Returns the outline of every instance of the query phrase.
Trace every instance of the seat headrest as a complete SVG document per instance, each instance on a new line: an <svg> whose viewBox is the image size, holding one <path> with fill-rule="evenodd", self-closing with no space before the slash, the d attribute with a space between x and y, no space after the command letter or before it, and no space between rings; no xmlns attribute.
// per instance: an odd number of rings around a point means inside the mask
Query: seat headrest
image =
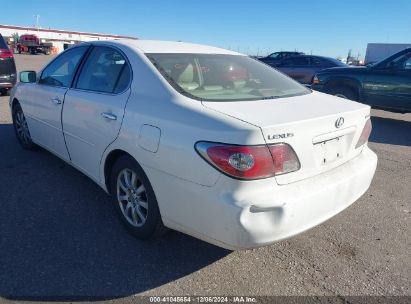
<svg viewBox="0 0 411 304"><path fill-rule="evenodd" d="M192 64L188 64L182 73L179 75L178 80L179 83L189 83L193 82L194 78L194 69Z"/></svg>

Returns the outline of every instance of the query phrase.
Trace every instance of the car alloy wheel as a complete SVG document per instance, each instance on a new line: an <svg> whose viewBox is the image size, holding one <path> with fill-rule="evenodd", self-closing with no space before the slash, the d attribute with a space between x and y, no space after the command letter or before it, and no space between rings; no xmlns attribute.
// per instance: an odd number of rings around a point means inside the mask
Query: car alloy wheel
<svg viewBox="0 0 411 304"><path fill-rule="evenodd" d="M31 143L31 139L30 134L28 127L27 122L23 113L21 109L18 109L15 114L15 126L19 139L25 144L29 144Z"/></svg>
<svg viewBox="0 0 411 304"><path fill-rule="evenodd" d="M134 171L127 168L122 170L119 174L117 178L117 199L122 213L125 218L132 226L136 227L140 227L145 224L147 219L149 206L148 202L148 198L145 186Z"/></svg>
<svg viewBox="0 0 411 304"><path fill-rule="evenodd" d="M148 239L154 236L159 236L167 231L162 222L157 200L153 189L150 182L141 166L130 155L123 155L116 160L112 169L110 184L110 191L117 206L118 212L123 223L131 234L140 239Z"/></svg>
<svg viewBox="0 0 411 304"><path fill-rule="evenodd" d="M33 143L25 116L20 105L16 104L13 108L12 114L13 124L15 132L16 135L19 142L24 149L31 150L36 150L37 146Z"/></svg>

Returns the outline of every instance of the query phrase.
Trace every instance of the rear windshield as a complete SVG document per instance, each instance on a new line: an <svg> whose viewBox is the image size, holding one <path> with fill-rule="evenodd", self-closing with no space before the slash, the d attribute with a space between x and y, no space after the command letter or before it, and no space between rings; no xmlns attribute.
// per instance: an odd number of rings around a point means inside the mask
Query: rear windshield
<svg viewBox="0 0 411 304"><path fill-rule="evenodd" d="M339 60L332 58L328 58L328 60L336 66L341 67L347 67L347 64L344 63Z"/></svg>
<svg viewBox="0 0 411 304"><path fill-rule="evenodd" d="M269 99L308 94L309 90L295 81L272 68L256 60L246 56L215 54L200 54L152 53L146 55L172 86L181 93L195 99L207 101L235 101Z"/></svg>
<svg viewBox="0 0 411 304"><path fill-rule="evenodd" d="M2 36L0 34L0 49L8 49L8 47L4 40Z"/></svg>

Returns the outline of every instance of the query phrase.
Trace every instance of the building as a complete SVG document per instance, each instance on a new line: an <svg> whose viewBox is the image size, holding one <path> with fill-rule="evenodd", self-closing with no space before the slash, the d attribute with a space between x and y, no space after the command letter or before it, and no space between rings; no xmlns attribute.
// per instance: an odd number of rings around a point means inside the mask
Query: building
<svg viewBox="0 0 411 304"><path fill-rule="evenodd" d="M411 47L411 43L368 43L366 53L365 60L365 64L369 64L377 62L390 56L398 52Z"/></svg>
<svg viewBox="0 0 411 304"><path fill-rule="evenodd" d="M42 43L51 43L58 53L62 51L72 44L76 44L81 42L99 40L126 39L139 39L135 37L115 35L108 34L92 33L60 30L28 27L5 25L0 25L0 33L9 45L13 45L16 34L19 36L26 34L30 34L35 35L39 38Z"/></svg>

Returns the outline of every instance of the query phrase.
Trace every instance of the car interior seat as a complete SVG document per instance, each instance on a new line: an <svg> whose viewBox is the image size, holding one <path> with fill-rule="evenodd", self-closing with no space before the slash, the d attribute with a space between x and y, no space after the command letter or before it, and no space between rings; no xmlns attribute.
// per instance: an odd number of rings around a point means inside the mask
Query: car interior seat
<svg viewBox="0 0 411 304"><path fill-rule="evenodd" d="M191 91L196 89L199 87L199 83L194 81L194 68L192 64L188 64L184 69L182 73L178 76L177 81L178 85L187 91Z"/></svg>

